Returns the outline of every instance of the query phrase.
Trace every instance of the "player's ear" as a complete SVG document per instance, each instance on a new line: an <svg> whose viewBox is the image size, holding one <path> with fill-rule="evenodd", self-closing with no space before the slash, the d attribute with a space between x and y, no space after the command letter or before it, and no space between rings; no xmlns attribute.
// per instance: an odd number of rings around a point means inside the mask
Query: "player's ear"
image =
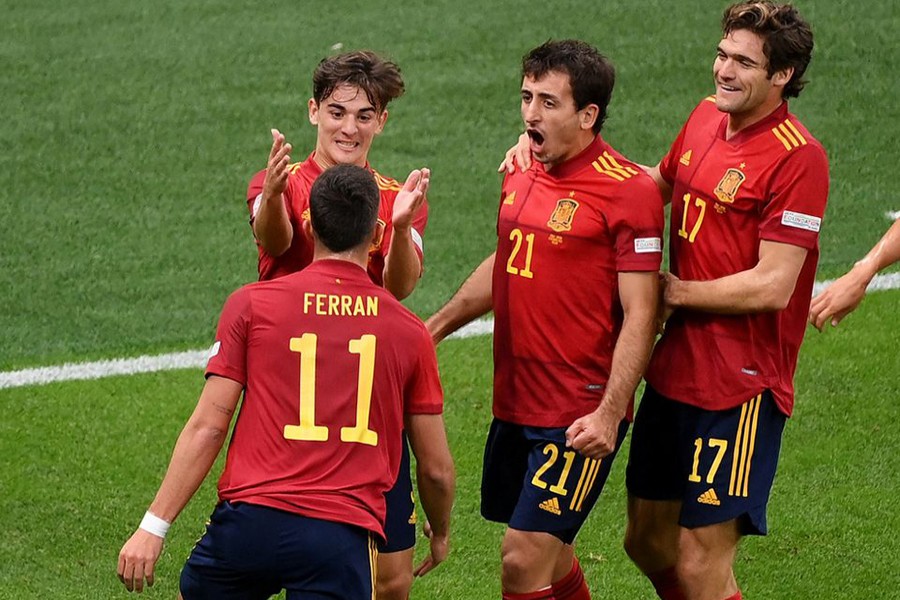
<svg viewBox="0 0 900 600"><path fill-rule="evenodd" d="M589 104L579 111L581 129L585 130L593 128L599 116L599 107L595 104Z"/></svg>
<svg viewBox="0 0 900 600"><path fill-rule="evenodd" d="M311 219L306 219L302 221L301 226L304 236L312 240L316 239L315 233L312 227L311 223Z"/></svg>
<svg viewBox="0 0 900 600"><path fill-rule="evenodd" d="M310 98L308 102L308 116L309 120L312 125L317 126L318 124L318 111L319 109L318 104L314 98Z"/></svg>
<svg viewBox="0 0 900 600"><path fill-rule="evenodd" d="M386 122L388 118L388 111L384 109L381 113L376 116L377 126L375 131L376 135L382 132Z"/></svg>
<svg viewBox="0 0 900 600"><path fill-rule="evenodd" d="M771 80L774 86L779 87L783 87L787 85L794 73L794 67L787 67L787 68L777 71L772 75Z"/></svg>

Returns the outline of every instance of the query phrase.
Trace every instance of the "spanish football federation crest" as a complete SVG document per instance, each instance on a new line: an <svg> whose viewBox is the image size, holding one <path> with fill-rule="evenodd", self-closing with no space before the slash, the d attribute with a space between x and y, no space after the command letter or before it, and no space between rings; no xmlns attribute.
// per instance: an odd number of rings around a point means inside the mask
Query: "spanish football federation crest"
<svg viewBox="0 0 900 600"><path fill-rule="evenodd" d="M714 194L721 202L730 204L734 202L738 189L747 177L739 170L734 168L728 168L714 190Z"/></svg>
<svg viewBox="0 0 900 600"><path fill-rule="evenodd" d="M375 236L371 245L369 249L370 254L377 252L381 247L383 240L386 224L383 220L379 218L376 223L375 232Z"/></svg>
<svg viewBox="0 0 900 600"><path fill-rule="evenodd" d="M547 224L550 229L557 232L570 231L575 213L579 205L578 202L570 198L566 198L558 200L555 208Z"/></svg>

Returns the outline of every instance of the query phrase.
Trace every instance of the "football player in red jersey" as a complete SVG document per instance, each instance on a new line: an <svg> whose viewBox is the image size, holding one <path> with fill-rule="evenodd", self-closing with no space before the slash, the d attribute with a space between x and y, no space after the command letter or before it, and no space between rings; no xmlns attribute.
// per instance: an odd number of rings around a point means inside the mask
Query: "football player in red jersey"
<svg viewBox="0 0 900 600"><path fill-rule="evenodd" d="M267 167L252 178L247 193L250 221L258 246L258 268L260 280L274 279L305 268L312 261L313 245L303 226L308 221L310 188L324 169L336 164L352 164L371 169L379 188L380 198L376 235L370 247L367 268L370 278L400 299L407 297L414 289L423 271L423 239L428 213L426 196L430 173L428 169L413 170L404 186L372 169L368 161L369 149L388 121L388 103L404 93L404 83L398 66L369 51L354 51L327 58L320 62L313 75L313 97L308 100L308 118L317 129L316 149L301 163L290 164L291 147L277 130L272 130L273 140ZM409 451L404 438L404 462L397 483L388 496L387 542L380 547L377 588L379 600L406 600L412 584L416 516L409 469ZM402 189L421 193L401 194Z"/></svg>
<svg viewBox="0 0 900 600"><path fill-rule="evenodd" d="M371 281L365 270L379 203L378 188L371 173L354 165L341 165L325 171L312 188L306 232L315 244L313 263L301 272L245 286L230 296L223 309L206 373L207 381L196 408L177 441L166 475L139 528L121 549L117 571L128 590L140 591L152 581L167 529L202 483L222 446L242 393L243 397L218 487L219 501L203 537L195 547L182 572L180 591L184 598L267 598L285 588L288 598L373 598L377 541L384 539L385 495L397 478L402 455L401 429L405 427L417 459L417 484L431 528L431 552L416 571L425 574L447 556L454 476L442 418L442 395L433 343L423 323L388 292Z"/></svg>
<svg viewBox="0 0 900 600"><path fill-rule="evenodd" d="M614 68L596 49L581 41L550 41L524 56L520 106L531 152L537 160L525 172L512 171L503 180L497 226L497 250L482 263L447 304L426 322L436 341L492 308L495 314L493 420L485 450L481 504L484 518L508 524L502 543L502 597L511 600L585 600L591 597L573 549L576 535L599 496L628 427L635 388L647 363L655 334L663 220L662 199L653 179L611 147L600 134L614 85Z"/></svg>
<svg viewBox="0 0 900 600"><path fill-rule="evenodd" d="M663 274L663 317L670 316L646 372L647 387L635 420L626 479L629 495L626 550L663 599L736 600L742 598L732 568L741 536L767 533L766 508L776 468L784 422L793 410L793 375L805 327L818 256L818 236L828 196L828 161L822 146L788 109L787 99L800 94L814 44L810 27L792 6L759 1L733 4L723 13L723 32L713 65L715 95L699 103L666 156L650 172L667 202L671 202L670 272ZM524 133L499 169L509 171L529 164L529 141Z"/></svg>

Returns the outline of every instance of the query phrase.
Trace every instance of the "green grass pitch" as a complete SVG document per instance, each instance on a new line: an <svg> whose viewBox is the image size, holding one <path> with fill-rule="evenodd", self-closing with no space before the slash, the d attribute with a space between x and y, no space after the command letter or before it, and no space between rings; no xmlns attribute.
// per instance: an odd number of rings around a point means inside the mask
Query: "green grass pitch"
<svg viewBox="0 0 900 600"><path fill-rule="evenodd" d="M492 247L499 179L494 168L521 128L518 112L519 58L547 38L578 37L596 45L613 59L619 74L604 137L639 163L658 161L695 102L711 91L711 67L723 2L642 0L586 3L446 0L400 2L240 4L222 0L34 2L4 3L0 31L0 224L0 371L67 362L185 350L209 345L219 308L230 290L254 278L256 259L243 200L248 177L265 164L271 127L282 128L302 159L315 141L304 111L312 68L336 46L381 50L402 65L408 94L390 106L390 118L370 157L376 169L399 178L422 165L433 168L425 277L407 304L423 317L436 309ZM771 535L744 541L735 569L746 598L889 598L897 595L900 516L898 291L875 293L838 330L809 334L801 354L796 416L789 422L770 510ZM125 598L114 572L118 549L138 523L164 472L173 443L203 384L200 371L188 370L0 391L0 598ZM896 194L898 12L889 0L796 2L815 27L817 46L806 91L791 107L830 152L832 191L823 232L819 280L839 275L874 243L889 224L883 213L899 209ZM438 350L447 397L447 422L459 476L452 555L446 564L414 585L413 599L498 598L500 528L477 516L481 450L490 416L490 338L446 341ZM595 598L651 599L654 593L620 549L624 523L624 460L619 460L578 544ZM213 505L218 467L169 534L152 598L174 598L179 570Z"/></svg>

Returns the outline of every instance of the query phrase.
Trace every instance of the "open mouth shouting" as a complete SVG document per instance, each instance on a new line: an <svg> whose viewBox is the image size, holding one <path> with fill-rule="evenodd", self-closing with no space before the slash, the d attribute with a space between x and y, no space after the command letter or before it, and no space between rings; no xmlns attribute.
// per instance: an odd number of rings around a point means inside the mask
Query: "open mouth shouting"
<svg viewBox="0 0 900 600"><path fill-rule="evenodd" d="M545 140L543 134L536 130L537 129L529 128L525 131L530 140L530 149L532 153L536 154L540 153L543 148L544 142Z"/></svg>

